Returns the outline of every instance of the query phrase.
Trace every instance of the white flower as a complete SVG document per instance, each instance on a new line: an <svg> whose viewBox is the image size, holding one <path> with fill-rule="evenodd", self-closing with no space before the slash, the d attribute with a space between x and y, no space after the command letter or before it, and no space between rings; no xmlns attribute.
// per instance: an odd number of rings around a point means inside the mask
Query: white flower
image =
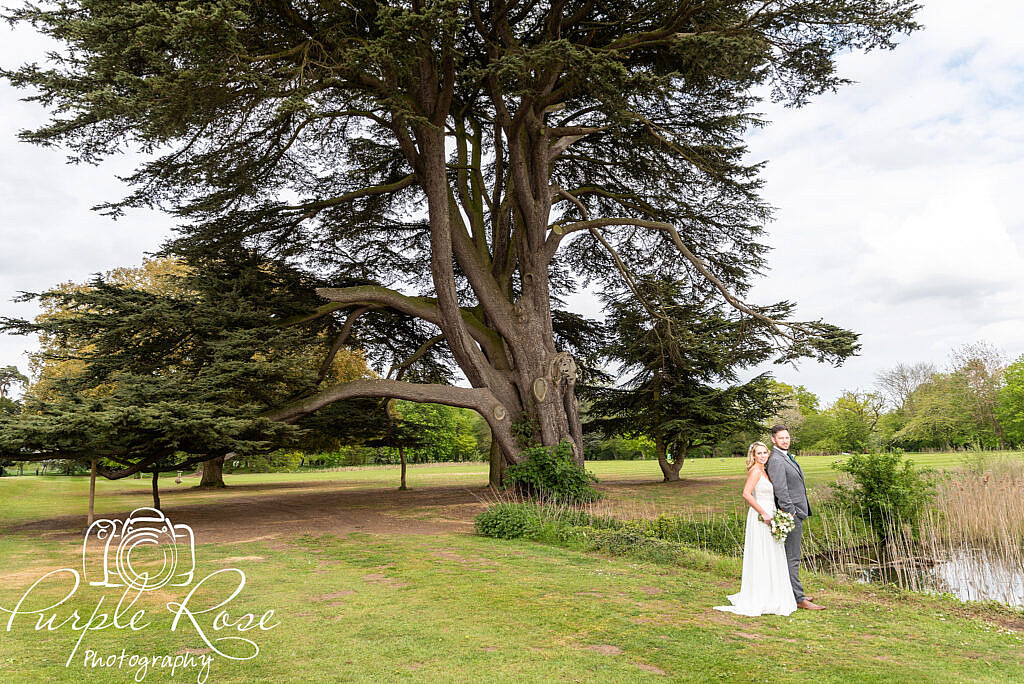
<svg viewBox="0 0 1024 684"><path fill-rule="evenodd" d="M784 511L778 510L773 517L771 525L771 532L774 539L780 543L784 543L788 535L795 527L794 515Z"/></svg>

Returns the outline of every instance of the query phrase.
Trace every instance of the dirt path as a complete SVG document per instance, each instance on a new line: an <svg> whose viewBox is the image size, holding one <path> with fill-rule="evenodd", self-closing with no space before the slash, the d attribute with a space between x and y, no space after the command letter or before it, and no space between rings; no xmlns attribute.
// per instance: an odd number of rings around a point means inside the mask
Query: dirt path
<svg viewBox="0 0 1024 684"><path fill-rule="evenodd" d="M356 532L379 534L413 534L472 533L474 517L501 496L486 486L438 485L400 491L393 487L354 486L350 483L313 481L283 484L243 485L229 487L224 498L179 503L171 490L162 500L164 512L173 523L187 524L193 529L197 543L216 543L283 540L302 535L345 534ZM57 517L10 525L4 531L37 534L43 539L55 541L80 541L86 517L78 515ZM643 490L661 489L661 483L623 480L603 482L597 487L620 501L606 501L606 506L617 509L624 503L646 499ZM693 501L707 484L673 482L675 493ZM131 512L127 507L120 514L100 516L123 519Z"/></svg>
<svg viewBox="0 0 1024 684"><path fill-rule="evenodd" d="M246 486L246 495L193 504L177 505L172 498L162 502L165 514L172 522L190 525L198 543L240 542L293 537L304 534L344 534L355 532L402 534L434 534L444 532L472 532L472 518L485 508L494 496L487 487L434 486L400 492L395 487L355 489L348 487L318 487L312 491L277 492L278 486L272 484L265 486ZM6 530L17 533L37 533L45 539L58 541L80 539L84 524L84 515L58 517L12 525ZM131 512L126 510L119 514L104 517L124 518Z"/></svg>

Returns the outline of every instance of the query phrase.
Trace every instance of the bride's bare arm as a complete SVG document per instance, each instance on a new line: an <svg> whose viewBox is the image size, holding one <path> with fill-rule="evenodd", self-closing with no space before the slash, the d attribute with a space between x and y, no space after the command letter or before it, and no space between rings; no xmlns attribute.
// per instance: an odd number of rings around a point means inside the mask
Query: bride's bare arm
<svg viewBox="0 0 1024 684"><path fill-rule="evenodd" d="M766 524L770 525L772 518L757 502L753 494L757 481L763 474L758 467L752 467L749 472L742 494L749 506L759 513L762 519Z"/></svg>

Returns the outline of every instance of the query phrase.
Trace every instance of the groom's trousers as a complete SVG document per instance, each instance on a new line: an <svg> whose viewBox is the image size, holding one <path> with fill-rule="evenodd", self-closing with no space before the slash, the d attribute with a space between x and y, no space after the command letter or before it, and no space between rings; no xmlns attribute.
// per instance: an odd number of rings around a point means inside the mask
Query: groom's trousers
<svg viewBox="0 0 1024 684"><path fill-rule="evenodd" d="M795 525L793 529L787 537L784 545L788 563L788 568L794 597L797 603L803 601L805 597L803 588L799 578L799 566L801 554L802 524L803 520L795 520Z"/></svg>

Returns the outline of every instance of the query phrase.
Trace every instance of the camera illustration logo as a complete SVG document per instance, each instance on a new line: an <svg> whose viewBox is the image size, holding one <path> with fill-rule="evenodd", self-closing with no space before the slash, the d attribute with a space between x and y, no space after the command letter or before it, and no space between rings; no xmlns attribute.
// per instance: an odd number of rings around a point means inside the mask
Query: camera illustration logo
<svg viewBox="0 0 1024 684"><path fill-rule="evenodd" d="M194 533L188 525L174 524L158 509L142 507L134 510L125 521L106 519L96 520L86 531L82 552L83 576L91 586L114 587L126 586L139 591L150 591L166 586L187 586L192 582L195 569L194 554ZM152 565L158 565L159 569L151 570ZM136 555L133 565L133 551Z"/></svg>

